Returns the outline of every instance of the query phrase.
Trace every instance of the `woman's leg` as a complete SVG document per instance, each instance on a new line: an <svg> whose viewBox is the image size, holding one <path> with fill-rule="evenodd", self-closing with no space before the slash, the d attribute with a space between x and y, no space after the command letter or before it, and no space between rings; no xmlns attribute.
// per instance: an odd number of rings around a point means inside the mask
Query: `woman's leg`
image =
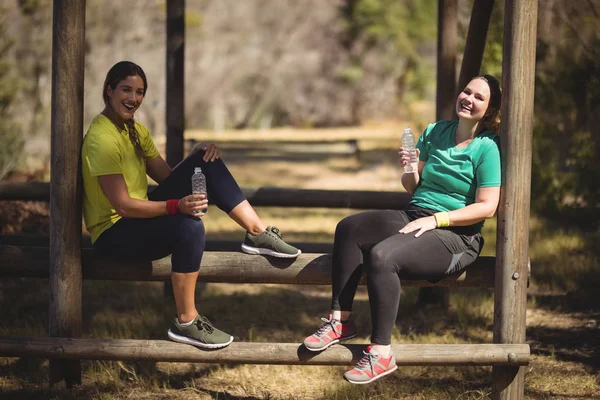
<svg viewBox="0 0 600 400"><path fill-rule="evenodd" d="M184 197L192 193L191 182L191 178L194 172L194 168L201 167L203 173L206 177L207 183L207 193L210 204L214 204L228 214L237 206L242 202L246 200L239 186L222 160L218 159L212 162L205 162L202 158L204 155L204 151L199 151L190 155L174 168L171 174L154 190L149 195L149 200L161 200L176 199Z"/></svg>
<svg viewBox="0 0 600 400"><path fill-rule="evenodd" d="M102 233L94 245L98 252L104 256L126 261L151 261L171 254L172 268L171 278L173 287L177 317L173 321L168 333L169 337L173 340L206 348L217 348L226 346L233 340L232 336L212 326L206 318L199 316L195 302L195 288L205 244L205 232L202 220L183 214L150 218L123 218L106 231Z"/></svg>
<svg viewBox="0 0 600 400"><path fill-rule="evenodd" d="M469 251L455 255L451 253L445 245L433 231L428 231L416 239L413 234L401 234L391 237L376 245L370 252L370 267L367 272L367 280L373 328L371 342L378 352L384 356L388 354L392 331L397 317L401 287L401 280L438 280L445 275L459 260L463 268L473 262L477 258L477 253Z"/></svg>
<svg viewBox="0 0 600 400"><path fill-rule="evenodd" d="M350 216L341 221L336 228L332 258L332 312L339 311L342 319L347 319L352 309L352 305L358 284L362 276L365 255L378 243L391 236L399 235L398 231L409 221L404 212L393 210L381 210L364 212Z"/></svg>
<svg viewBox="0 0 600 400"><path fill-rule="evenodd" d="M100 236L95 245L100 254L113 258L129 261L149 261L159 259L172 253L172 274L173 288L178 319L182 322L192 321L198 314L195 304L195 288L205 243L205 235L203 221L190 216L179 214L172 216L164 216L153 218L126 218L120 220Z"/></svg>
<svg viewBox="0 0 600 400"><path fill-rule="evenodd" d="M227 214L239 225L247 231L242 250L250 254L262 254L285 258L295 258L302 252L294 247L286 243L277 228L267 226L260 218L250 204L245 198L239 186L222 160L218 159L212 162L206 162L202 159L205 151L199 151L192 154L180 163L165 180L153 191L149 195L149 200L163 200L183 198L191 193L191 178L195 167L201 167L207 182L207 192L209 204L213 203Z"/></svg>
<svg viewBox="0 0 600 400"><path fill-rule="evenodd" d="M241 202L230 211L228 215L239 225L251 234L254 235L259 235L267 229L267 225L261 220L254 209L247 200L244 200Z"/></svg>
<svg viewBox="0 0 600 400"><path fill-rule="evenodd" d="M186 273L171 272L171 278L178 319L180 323L186 323L194 320L199 313L198 313L195 302L195 290L199 271Z"/></svg>
<svg viewBox="0 0 600 400"><path fill-rule="evenodd" d="M323 323L314 334L304 339L304 346L311 351L321 351L334 344L354 337L357 333L356 328L350 318L354 296L362 274L364 259L364 255L379 242L390 236L395 235L409 220L403 212L391 210L373 211L356 214L346 218L339 223L336 229L332 261L332 310L328 319L322 318Z"/></svg>

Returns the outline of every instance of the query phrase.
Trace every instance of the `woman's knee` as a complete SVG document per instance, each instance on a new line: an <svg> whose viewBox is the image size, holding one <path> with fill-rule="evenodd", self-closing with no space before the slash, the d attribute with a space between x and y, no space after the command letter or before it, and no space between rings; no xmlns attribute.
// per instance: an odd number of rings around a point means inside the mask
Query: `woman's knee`
<svg viewBox="0 0 600 400"><path fill-rule="evenodd" d="M205 231L203 221L198 219L188 217L181 221L177 229L178 235L178 239L172 254L172 267L174 272L180 272L184 273L195 272L199 270L205 246Z"/></svg>
<svg viewBox="0 0 600 400"><path fill-rule="evenodd" d="M336 227L335 234L336 237L341 236L345 236L351 233L358 227L359 227L362 222L361 214L351 215L346 217L339 222Z"/></svg>
<svg viewBox="0 0 600 400"><path fill-rule="evenodd" d="M384 249L380 246L374 246L369 253L370 257L369 270L370 273L387 273L394 272L395 266L390 260L390 254Z"/></svg>
<svg viewBox="0 0 600 400"><path fill-rule="evenodd" d="M180 240L190 240L196 242L199 240L204 240L205 234L205 228L202 220L198 219L188 216L181 216L183 217L178 227L178 233L180 236Z"/></svg>

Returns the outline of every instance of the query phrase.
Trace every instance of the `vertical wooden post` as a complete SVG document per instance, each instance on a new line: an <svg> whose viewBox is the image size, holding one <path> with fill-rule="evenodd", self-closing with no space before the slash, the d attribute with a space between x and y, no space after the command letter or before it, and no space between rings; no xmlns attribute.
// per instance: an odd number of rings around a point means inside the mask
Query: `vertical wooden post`
<svg viewBox="0 0 600 400"><path fill-rule="evenodd" d="M436 120L451 119L454 112L456 85L456 58L457 36L457 22L458 0L438 0L438 35L437 58L437 77L436 100ZM431 304L446 308L449 306L449 292L447 288L433 287L426 287L419 290L417 303L422 305Z"/></svg>
<svg viewBox="0 0 600 400"><path fill-rule="evenodd" d="M78 170L83 131L85 20L85 0L54 0L53 9L52 88L51 119L51 164L50 213L49 332L50 336L63 337L79 337L81 333L82 314L81 307L82 284L81 261L81 188ZM50 384L56 383L64 378L68 387L81 383L81 370L79 360L50 360Z"/></svg>
<svg viewBox="0 0 600 400"><path fill-rule="evenodd" d="M469 80L480 73L481 66L484 53L488 29L494 4L494 0L476 0L473 4L469 27L465 47L464 54L461 65L457 88L459 92L468 84Z"/></svg>
<svg viewBox="0 0 600 400"><path fill-rule="evenodd" d="M185 32L185 0L170 0L166 2L167 8L166 66L166 124L167 128L166 137L166 149L167 163L173 167L184 159L184 54Z"/></svg>
<svg viewBox="0 0 600 400"><path fill-rule="evenodd" d="M184 105L184 69L185 21L185 0L168 0L167 5L167 15L166 20L167 26L166 49L166 161L172 168L184 159L184 126L185 122ZM164 296L169 298L173 297L171 281L165 281L163 289Z"/></svg>
<svg viewBox="0 0 600 400"><path fill-rule="evenodd" d="M456 74L457 22L458 0L438 0L438 37L437 60L437 81L436 104L436 120L447 119L451 119L454 113L454 108L456 92Z"/></svg>
<svg viewBox="0 0 600 400"><path fill-rule="evenodd" d="M536 39L537 12L538 0L506 0L504 30L503 65L503 90L501 135L503 160L503 182L498 217L495 291L494 343L525 343L528 242L532 147ZM494 399L511 400L524 398L524 367L493 367L493 388L492 395Z"/></svg>

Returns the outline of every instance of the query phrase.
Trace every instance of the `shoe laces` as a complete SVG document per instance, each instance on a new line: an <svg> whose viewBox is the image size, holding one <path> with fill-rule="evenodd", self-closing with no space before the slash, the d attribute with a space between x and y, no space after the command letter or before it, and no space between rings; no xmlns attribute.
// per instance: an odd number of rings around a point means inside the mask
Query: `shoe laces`
<svg viewBox="0 0 600 400"><path fill-rule="evenodd" d="M271 226L269 230L268 228L268 231L276 235L279 239L283 240L283 235L280 230L276 227L275 226Z"/></svg>
<svg viewBox="0 0 600 400"><path fill-rule="evenodd" d="M341 330L337 328L336 324L338 321L332 318L330 319L322 318L320 319L324 322L323 323L319 328L315 334L315 336L320 337L332 330L339 335L341 335Z"/></svg>
<svg viewBox="0 0 600 400"><path fill-rule="evenodd" d="M196 321L196 326L197 326L199 330L203 330L210 334L213 333L214 329L213 325L211 323L207 318L203 316L199 316L199 317Z"/></svg>
<svg viewBox="0 0 600 400"><path fill-rule="evenodd" d="M374 364L376 363L380 356L377 354L373 354L369 352L363 351L363 356L356 366L355 367L356 370L365 371L368 367L372 373L374 374Z"/></svg>

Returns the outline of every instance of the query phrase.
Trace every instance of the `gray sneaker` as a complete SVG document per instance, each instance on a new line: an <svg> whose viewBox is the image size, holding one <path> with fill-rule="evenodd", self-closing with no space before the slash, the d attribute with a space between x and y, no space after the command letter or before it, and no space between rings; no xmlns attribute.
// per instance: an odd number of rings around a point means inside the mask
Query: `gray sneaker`
<svg viewBox="0 0 600 400"><path fill-rule="evenodd" d="M205 317L198 315L190 325L182 326L176 316L174 319L172 325L168 332L168 336L172 341L188 344L202 348L212 349L225 347L234 341L232 336L214 327L209 320Z"/></svg>
<svg viewBox="0 0 600 400"><path fill-rule="evenodd" d="M301 254L300 250L288 244L283 240L283 236L279 230L279 229L273 226L269 226L265 231L258 235L251 235L248 231L241 247L244 253L258 255L268 255L280 258L294 258Z"/></svg>

